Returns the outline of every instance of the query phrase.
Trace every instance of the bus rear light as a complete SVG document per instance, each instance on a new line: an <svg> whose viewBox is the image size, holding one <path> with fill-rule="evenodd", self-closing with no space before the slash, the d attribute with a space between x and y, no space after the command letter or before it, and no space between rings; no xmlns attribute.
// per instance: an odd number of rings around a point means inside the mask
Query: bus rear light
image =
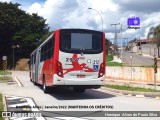
<svg viewBox="0 0 160 120"><path fill-rule="evenodd" d="M105 73L105 64L103 63L101 63L100 68L98 75L98 78L102 77Z"/></svg>
<svg viewBox="0 0 160 120"><path fill-rule="evenodd" d="M63 77L63 73L62 66L61 62L57 61L57 71L56 69L57 74L59 77Z"/></svg>

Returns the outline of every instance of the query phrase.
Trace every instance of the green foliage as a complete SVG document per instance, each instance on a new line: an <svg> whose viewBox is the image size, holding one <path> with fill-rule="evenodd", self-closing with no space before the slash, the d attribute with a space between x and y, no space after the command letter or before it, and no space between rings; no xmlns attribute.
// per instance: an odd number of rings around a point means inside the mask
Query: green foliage
<svg viewBox="0 0 160 120"><path fill-rule="evenodd" d="M159 51L160 43L160 25L159 25L155 27L151 27L149 30L147 38L148 36L148 38L152 38L156 40L156 42L155 42L157 46L158 50L158 57L160 57L160 51L159 53L160 49Z"/></svg>
<svg viewBox="0 0 160 120"><path fill-rule="evenodd" d="M41 41L41 43L49 37L54 31L50 32L49 32L42 36Z"/></svg>
<svg viewBox="0 0 160 120"><path fill-rule="evenodd" d="M0 82L3 82L11 80L11 77L9 76L1 76L0 78Z"/></svg>
<svg viewBox="0 0 160 120"><path fill-rule="evenodd" d="M111 48L110 47L112 44L109 39L106 39L106 52L107 56L110 50L111 52Z"/></svg>
<svg viewBox="0 0 160 120"><path fill-rule="evenodd" d="M0 70L0 75L4 75L5 72L5 75L11 75L12 73L8 71Z"/></svg>
<svg viewBox="0 0 160 120"><path fill-rule="evenodd" d="M0 111L4 111L3 98L1 93L0 96ZM0 120L4 120L4 118L0 117ZM1 116L1 115L0 114L0 116Z"/></svg>
<svg viewBox="0 0 160 120"><path fill-rule="evenodd" d="M43 35L47 34L49 29L48 24L44 23L47 21L42 17L37 15L38 14L33 14L31 15L20 9L19 8L20 4L16 3L17 4L9 3L4 3L0 2L0 43L0 51L6 55L9 54L12 47L12 45L19 45L21 48L21 52L24 51L26 50L24 49L29 49L28 53L29 52L30 52L37 46L38 42L43 36ZM30 48L25 48L28 46ZM1 53L0 55L1 57Z"/></svg>

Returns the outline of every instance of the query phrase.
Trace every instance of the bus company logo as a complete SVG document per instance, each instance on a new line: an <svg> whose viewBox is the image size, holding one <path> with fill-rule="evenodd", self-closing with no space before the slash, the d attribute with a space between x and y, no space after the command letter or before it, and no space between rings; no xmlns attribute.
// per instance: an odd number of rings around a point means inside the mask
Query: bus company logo
<svg viewBox="0 0 160 120"><path fill-rule="evenodd" d="M138 17L130 17L130 19L129 17L127 21L128 27L128 29L136 29L134 30L139 29L140 29L139 25L140 27L140 18Z"/></svg>

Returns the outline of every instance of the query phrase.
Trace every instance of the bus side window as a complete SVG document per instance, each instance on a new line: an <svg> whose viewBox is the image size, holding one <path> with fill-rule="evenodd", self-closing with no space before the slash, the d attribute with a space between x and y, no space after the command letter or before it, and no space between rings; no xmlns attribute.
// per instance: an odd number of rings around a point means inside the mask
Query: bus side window
<svg viewBox="0 0 160 120"><path fill-rule="evenodd" d="M50 38L48 42L48 51L47 49L48 53L48 59L52 58L51 57L51 53L52 43L52 39Z"/></svg>
<svg viewBox="0 0 160 120"><path fill-rule="evenodd" d="M52 39L52 53L51 51L52 56L51 56L52 58L54 54L54 50L55 40L55 36L53 36Z"/></svg>
<svg viewBox="0 0 160 120"><path fill-rule="evenodd" d="M33 55L31 55L31 65L33 65Z"/></svg>
<svg viewBox="0 0 160 120"><path fill-rule="evenodd" d="M53 51L54 45L53 44L54 40L53 42L53 37L51 37L48 42L48 46L47 55L48 53L47 59L51 59L53 56Z"/></svg>
<svg viewBox="0 0 160 120"><path fill-rule="evenodd" d="M36 61L36 54L34 52L34 65Z"/></svg>
<svg viewBox="0 0 160 120"><path fill-rule="evenodd" d="M48 55L47 50L47 44L48 44L47 42L44 46L44 51L43 56L44 54L44 60L46 60Z"/></svg>
<svg viewBox="0 0 160 120"><path fill-rule="evenodd" d="M43 60L43 47L42 45L40 56L40 62L44 61Z"/></svg>

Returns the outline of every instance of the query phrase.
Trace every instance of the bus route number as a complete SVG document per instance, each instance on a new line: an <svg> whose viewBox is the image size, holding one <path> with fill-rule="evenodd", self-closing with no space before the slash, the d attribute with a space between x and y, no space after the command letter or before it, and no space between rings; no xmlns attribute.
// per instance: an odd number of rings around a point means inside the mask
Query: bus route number
<svg viewBox="0 0 160 120"><path fill-rule="evenodd" d="M99 64L99 60L95 60L94 59L93 64Z"/></svg>
<svg viewBox="0 0 160 120"><path fill-rule="evenodd" d="M79 58L66 58L66 62L78 62Z"/></svg>

